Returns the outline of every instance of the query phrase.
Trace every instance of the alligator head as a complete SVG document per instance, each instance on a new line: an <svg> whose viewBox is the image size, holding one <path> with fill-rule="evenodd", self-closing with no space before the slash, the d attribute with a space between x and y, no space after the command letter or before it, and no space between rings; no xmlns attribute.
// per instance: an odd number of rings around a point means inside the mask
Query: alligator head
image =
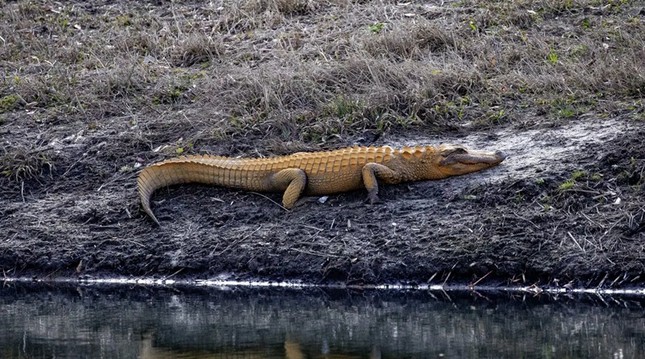
<svg viewBox="0 0 645 359"><path fill-rule="evenodd" d="M456 145L442 144L437 149L430 162L431 170L431 178L436 179L465 174L478 171L495 166L502 162L506 156L500 151L487 151L469 150L462 146Z"/></svg>

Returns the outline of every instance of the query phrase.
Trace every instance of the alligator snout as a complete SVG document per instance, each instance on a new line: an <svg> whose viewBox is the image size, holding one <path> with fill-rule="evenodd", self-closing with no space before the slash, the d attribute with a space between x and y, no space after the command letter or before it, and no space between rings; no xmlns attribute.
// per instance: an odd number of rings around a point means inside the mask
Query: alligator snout
<svg viewBox="0 0 645 359"><path fill-rule="evenodd" d="M495 157L501 162L502 161L506 158L506 154L501 151L498 150L494 152Z"/></svg>

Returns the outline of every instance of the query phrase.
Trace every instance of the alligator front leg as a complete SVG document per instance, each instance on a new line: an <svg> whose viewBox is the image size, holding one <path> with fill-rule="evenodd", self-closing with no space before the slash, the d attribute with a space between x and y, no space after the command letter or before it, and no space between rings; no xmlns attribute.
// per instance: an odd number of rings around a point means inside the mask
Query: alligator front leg
<svg viewBox="0 0 645 359"><path fill-rule="evenodd" d="M302 169L294 168L288 168L271 175L270 179L272 186L278 190L284 190L283 199L282 203L285 208L289 209L293 207L305 189L307 181L306 173Z"/></svg>
<svg viewBox="0 0 645 359"><path fill-rule="evenodd" d="M362 169L362 177L364 185L368 192L368 196L366 201L372 204L379 202L378 193L378 185L377 178L388 184L395 184L401 182L401 175L388 167L384 165L376 163L367 163Z"/></svg>

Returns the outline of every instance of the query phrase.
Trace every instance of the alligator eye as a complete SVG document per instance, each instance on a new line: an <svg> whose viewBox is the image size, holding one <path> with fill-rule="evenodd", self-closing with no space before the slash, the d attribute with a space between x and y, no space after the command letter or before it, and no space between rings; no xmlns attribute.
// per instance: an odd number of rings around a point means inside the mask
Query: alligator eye
<svg viewBox="0 0 645 359"><path fill-rule="evenodd" d="M442 155L445 157L456 154L467 154L467 150L464 148L460 147L456 147L454 148L448 149L442 152Z"/></svg>

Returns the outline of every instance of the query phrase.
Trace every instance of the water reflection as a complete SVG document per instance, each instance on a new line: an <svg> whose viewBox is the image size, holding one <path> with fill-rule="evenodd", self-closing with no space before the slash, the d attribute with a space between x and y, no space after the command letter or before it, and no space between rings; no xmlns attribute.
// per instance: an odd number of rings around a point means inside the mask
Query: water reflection
<svg viewBox="0 0 645 359"><path fill-rule="evenodd" d="M12 284L0 289L0 358L216 358L279 358L283 359L326 358L498 358L505 357L550 358L637 357L645 352L645 317L642 298L610 298L603 300L592 297L554 300L550 297L512 298L450 293L451 297L417 292L352 292L313 290L202 290L193 288L153 289L149 288L33 287Z"/></svg>

